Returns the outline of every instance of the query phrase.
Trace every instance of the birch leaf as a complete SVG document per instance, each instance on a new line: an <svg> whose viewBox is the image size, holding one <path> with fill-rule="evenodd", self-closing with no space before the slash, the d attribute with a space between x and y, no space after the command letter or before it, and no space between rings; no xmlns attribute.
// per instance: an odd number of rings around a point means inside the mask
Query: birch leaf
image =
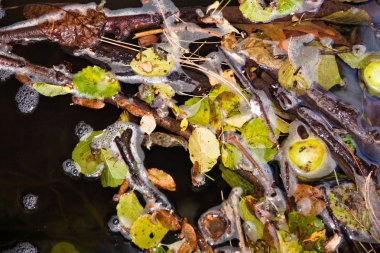
<svg viewBox="0 0 380 253"><path fill-rule="evenodd" d="M321 18L321 20L322 20L333 23L347 25L352 25L367 24L371 23L371 19L368 13L363 9L353 7L349 9L349 10L336 12L329 15Z"/></svg>
<svg viewBox="0 0 380 253"><path fill-rule="evenodd" d="M148 249L156 247L161 241L164 237L169 230L163 226L157 221L156 225L151 222L151 215L145 215L138 218L133 224L130 230L130 234L133 242L139 247L143 249Z"/></svg>
<svg viewBox="0 0 380 253"><path fill-rule="evenodd" d="M39 93L45 96L52 97L60 95L64 95L72 93L73 90L69 87L67 86L55 85L39 82L34 84L33 83L33 88Z"/></svg>
<svg viewBox="0 0 380 253"><path fill-rule="evenodd" d="M217 163L217 160L220 155L219 143L214 133L205 127L197 127L192 133L189 139L189 146L190 158L193 163L198 162L199 168L200 173L205 173L211 170L213 166Z"/></svg>
<svg viewBox="0 0 380 253"><path fill-rule="evenodd" d="M341 84L343 80L342 79L340 75L337 63L334 55L320 55L320 60L317 66L317 76L316 80L319 85L326 90L330 89L334 86L338 84Z"/></svg>
<svg viewBox="0 0 380 253"><path fill-rule="evenodd" d="M168 74L174 66L174 62L172 57L167 55L163 50L149 48L145 50L138 54L132 61L130 65L134 72L135 72L139 75L144 76L164 76Z"/></svg>
<svg viewBox="0 0 380 253"><path fill-rule="evenodd" d="M143 207L140 203L137 197L134 193L135 192L131 191L127 193L122 195L116 208L117 210L117 215L119 219L123 226L130 229L135 220L136 221L141 214L144 208Z"/></svg>
<svg viewBox="0 0 380 253"><path fill-rule="evenodd" d="M105 164L105 168L102 173L101 178L101 182L103 187L116 187L120 185L126 177L127 169L126 165L122 162L114 157L112 155L108 150L102 149L101 148L100 154L100 158L103 162Z"/></svg>

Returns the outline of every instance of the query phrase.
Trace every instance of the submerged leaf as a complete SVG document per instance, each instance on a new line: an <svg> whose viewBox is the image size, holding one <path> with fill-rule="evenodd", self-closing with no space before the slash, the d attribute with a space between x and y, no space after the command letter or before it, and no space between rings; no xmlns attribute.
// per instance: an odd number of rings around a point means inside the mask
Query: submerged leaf
<svg viewBox="0 0 380 253"><path fill-rule="evenodd" d="M294 91L298 94L302 94L308 89L311 87L311 84L304 79L301 74L296 71L288 59L283 64L278 73L279 76L278 79L279 82L282 87L290 91Z"/></svg>
<svg viewBox="0 0 380 253"><path fill-rule="evenodd" d="M202 99L194 97L186 101L184 105L190 110L188 111L194 114L187 118L188 122L198 125L202 126L206 126L209 124L210 120L210 110L209 98L204 98ZM192 112L192 108L194 108L196 112Z"/></svg>
<svg viewBox="0 0 380 253"><path fill-rule="evenodd" d="M270 139L269 135L270 133L268 128L263 119L258 117L250 121L243 126L240 130L242 136L252 148L270 148L273 146L273 142Z"/></svg>
<svg viewBox="0 0 380 253"><path fill-rule="evenodd" d="M121 185L125 178L126 177L127 169L126 165L121 161L112 156L111 152L107 150L103 149L101 149L100 154L100 158L104 164L105 166L101 176L101 182L103 187L116 187L120 185Z"/></svg>
<svg viewBox="0 0 380 253"><path fill-rule="evenodd" d="M133 70L139 75L144 76L164 76L168 74L174 66L174 62L172 57L161 50L157 49L149 48L136 55L136 56L132 61L130 65Z"/></svg>
<svg viewBox="0 0 380 253"><path fill-rule="evenodd" d="M253 197L251 196L246 196L240 200L239 207L240 207L241 217L245 222L251 222L255 225L257 234L256 236L258 240L262 239L263 238L264 226L262 222L253 214L252 214L247 205L247 201L253 200Z"/></svg>
<svg viewBox="0 0 380 253"><path fill-rule="evenodd" d="M122 195L116 208L117 210L117 215L119 219L123 226L127 228L131 228L132 224L136 221L141 214L143 210L143 206L140 203L137 197L134 193L135 192L131 191L124 194Z"/></svg>
<svg viewBox="0 0 380 253"><path fill-rule="evenodd" d="M186 151L188 148L188 144L187 140L182 137L175 135L165 133L161 132L153 132L149 137L147 141L147 146L149 147L152 145L156 145L167 148L171 147L182 146Z"/></svg>
<svg viewBox="0 0 380 253"><path fill-rule="evenodd" d="M151 215L145 215L138 218L133 224L130 230L130 234L132 239L132 242L142 249L148 249L156 247L161 241L169 230L161 225L158 221L154 225L151 221Z"/></svg>
<svg viewBox="0 0 380 253"><path fill-rule="evenodd" d="M222 173L222 177L225 182L232 188L237 187L239 187L243 189L244 194L254 194L255 192L254 186L249 182L234 171L227 168L221 164L218 166Z"/></svg>
<svg viewBox="0 0 380 253"><path fill-rule="evenodd" d="M72 93L73 89L67 86L55 85L39 82L34 84L33 83L33 88L39 93L45 96L52 97L60 95L64 95Z"/></svg>
<svg viewBox="0 0 380 253"><path fill-rule="evenodd" d="M73 76L72 80L77 91L83 96L87 98L94 99L101 99L110 97L115 95L122 90L121 89L119 82L115 79L111 73L97 66L92 67L88 66Z"/></svg>
<svg viewBox="0 0 380 253"><path fill-rule="evenodd" d="M68 242L60 242L56 244L55 244L50 253L79 253L79 252L76 247L72 244Z"/></svg>
<svg viewBox="0 0 380 253"><path fill-rule="evenodd" d="M72 153L72 158L80 167L80 172L86 175L90 175L96 172L97 171L97 167L99 163L99 158L93 154L91 150L90 145L94 137L99 135L103 133L102 131L93 131L86 139L79 142L74 149Z"/></svg>
<svg viewBox="0 0 380 253"><path fill-rule="evenodd" d="M347 25L352 25L367 24L371 23L371 19L368 13L363 9L353 7L349 9L349 10L336 12L327 16L320 18L322 20L333 23Z"/></svg>
<svg viewBox="0 0 380 253"><path fill-rule="evenodd" d="M312 250L316 250L319 252L323 252L323 246L326 240L325 228L324 224L320 219L315 216L305 216L295 211L288 214L288 220L289 228L290 232L296 234L300 242L304 249Z"/></svg>
<svg viewBox="0 0 380 253"><path fill-rule="evenodd" d="M342 83L342 79L339 72L338 66L334 55L320 55L320 60L317 66L317 73L316 82L322 87L326 90L330 89L334 86Z"/></svg>
<svg viewBox="0 0 380 253"><path fill-rule="evenodd" d="M220 155L219 143L214 133L213 133L208 129L204 127L197 127L192 133L189 139L189 146L190 158L193 163L198 162L199 168L199 172L203 174L211 170L214 165L216 164L217 160Z"/></svg>

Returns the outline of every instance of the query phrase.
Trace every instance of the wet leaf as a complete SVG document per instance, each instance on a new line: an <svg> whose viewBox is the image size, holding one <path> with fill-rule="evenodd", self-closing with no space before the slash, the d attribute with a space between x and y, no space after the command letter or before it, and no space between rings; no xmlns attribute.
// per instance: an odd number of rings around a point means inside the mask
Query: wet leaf
<svg viewBox="0 0 380 253"><path fill-rule="evenodd" d="M353 137L349 134L341 135L342 139L349 148L350 150L354 152L356 148L356 144L354 140L353 141Z"/></svg>
<svg viewBox="0 0 380 253"><path fill-rule="evenodd" d="M193 111L191 108L194 107L194 113L191 117L187 118L190 123L202 126L206 126L209 124L210 120L210 108L209 99L207 98L203 98L202 100L199 98L194 97L186 101L184 105L192 112ZM193 106L197 105L197 109Z"/></svg>
<svg viewBox="0 0 380 253"><path fill-rule="evenodd" d="M153 132L157 125L154 116L150 114L145 114L141 119L140 123L140 127L141 131L149 135Z"/></svg>
<svg viewBox="0 0 380 253"><path fill-rule="evenodd" d="M132 242L142 249L148 249L156 247L161 241L169 230L161 225L159 222L153 224L150 219L152 217L149 215L145 215L139 217L133 224L130 230L130 234L132 239Z"/></svg>
<svg viewBox="0 0 380 253"><path fill-rule="evenodd" d="M307 202L307 206L308 208L303 209L301 206L300 211L303 215L311 216L315 216L318 215L323 211L325 207L325 203L322 197L322 193L321 192L318 188L308 185L302 184L298 184L294 193L294 197L297 204L302 203L302 201L306 201Z"/></svg>
<svg viewBox="0 0 380 253"><path fill-rule="evenodd" d="M50 253L79 253L79 252L76 247L72 244L68 242L60 242L56 244L55 244Z"/></svg>
<svg viewBox="0 0 380 253"><path fill-rule="evenodd" d="M165 133L161 132L153 132L149 137L148 142L152 145L156 145L167 148L171 147L182 146L186 151L188 148L188 144L187 140L182 137L175 135Z"/></svg>
<svg viewBox="0 0 380 253"><path fill-rule="evenodd" d="M115 95L122 90L121 89L119 82L114 78L112 74L97 66L92 67L88 66L73 76L72 80L77 91L83 96L87 98L94 99L101 99L110 97Z"/></svg>
<svg viewBox="0 0 380 253"><path fill-rule="evenodd" d="M262 119L258 117L258 118L253 119L244 125L240 130L242 136L251 147L256 148L270 148L274 145L273 144L269 137L269 130L263 119Z"/></svg>
<svg viewBox="0 0 380 253"><path fill-rule="evenodd" d="M230 144L226 143L225 142L222 146L221 151L221 156L223 165L228 168L233 170L237 168L236 167L235 165L239 163L240 160L241 162L242 156L241 154L236 147Z"/></svg>
<svg viewBox="0 0 380 253"><path fill-rule="evenodd" d="M103 133L102 131L93 131L86 139L79 142L74 149L72 153L72 158L80 167L80 172L86 175L90 175L96 172L99 161L98 157L93 155L90 148L90 145L94 137L99 135Z"/></svg>
<svg viewBox="0 0 380 253"><path fill-rule="evenodd" d="M126 177L127 169L126 165L121 161L112 156L111 152L107 150L103 149L101 149L100 154L100 158L103 163L104 163L105 167L102 173L101 178L101 182L103 187L116 187L120 185L121 185L125 178Z"/></svg>
<svg viewBox="0 0 380 253"><path fill-rule="evenodd" d="M279 248L278 253L302 253L304 252L302 247L299 243L297 237L292 234L290 234L285 231L277 231L277 235L279 240Z"/></svg>
<svg viewBox="0 0 380 253"><path fill-rule="evenodd" d="M117 210L117 215L122 225L127 228L131 228L133 223L136 221L141 214L144 208L143 207L140 203L137 197L134 193L135 192L131 191L124 194L122 195L116 208Z"/></svg>
<svg viewBox="0 0 380 253"><path fill-rule="evenodd" d="M263 238L264 225L263 224L254 214L252 214L247 206L246 199L253 198L252 196L247 196L243 198L240 201L239 205L241 213L241 217L244 221L248 222L247 221L251 222L255 225L257 234L257 239L259 240Z"/></svg>
<svg viewBox="0 0 380 253"><path fill-rule="evenodd" d="M39 82L34 84L33 83L33 88L39 93L45 96L52 97L60 95L64 95L72 93L73 90L69 87L67 86L55 85Z"/></svg>
<svg viewBox="0 0 380 253"><path fill-rule="evenodd" d="M174 62L172 57L159 49L154 49L150 48L145 50L140 53L133 59L131 63L131 67L133 71L142 76L164 76L168 74L174 66Z"/></svg>
<svg viewBox="0 0 380 253"><path fill-rule="evenodd" d="M217 160L220 155L219 143L214 133L205 127L197 127L192 133L189 139L189 148L190 158L193 163L198 162L199 166L199 172L203 174L211 170L214 165L216 164Z"/></svg>
<svg viewBox="0 0 380 253"><path fill-rule="evenodd" d="M283 64L278 73L279 76L278 79L279 82L282 87L290 91L294 91L298 94L302 94L308 89L311 87L310 83L309 83L303 78L301 74L296 71L288 59L283 63Z"/></svg>
<svg viewBox="0 0 380 253"><path fill-rule="evenodd" d="M273 53L273 45L264 42L264 39L255 34L251 34L248 38L243 41L242 50L243 52L260 65L266 68L275 69L277 70L281 68L283 61L282 59L275 58L274 54Z"/></svg>
<svg viewBox="0 0 380 253"><path fill-rule="evenodd" d="M176 184L172 176L162 170L160 170L156 168L152 168L148 170L148 177L151 182L158 188L170 191L175 191L176 189Z"/></svg>
<svg viewBox="0 0 380 253"><path fill-rule="evenodd" d="M352 25L367 24L371 23L371 19L368 13L363 9L353 7L349 9L349 10L336 12L327 16L320 18L322 20L333 23L347 25Z"/></svg>
<svg viewBox="0 0 380 253"><path fill-rule="evenodd" d="M298 212L294 211L289 213L288 217L288 221L289 227L290 232L296 234L303 248L310 250L315 250L323 252L323 245L326 240L325 229L324 223L320 219L315 216L304 216Z"/></svg>
<svg viewBox="0 0 380 253"><path fill-rule="evenodd" d="M330 90L333 86L341 84L343 81L340 75L337 63L334 55L320 55L320 60L317 66L317 75L316 82L322 87L326 90Z"/></svg>
<svg viewBox="0 0 380 253"><path fill-rule="evenodd" d="M222 173L222 177L225 182L232 188L237 187L239 187L243 189L244 194L254 194L254 188L252 184L242 177L232 170L231 170L220 164L219 167Z"/></svg>
<svg viewBox="0 0 380 253"><path fill-rule="evenodd" d="M367 66L371 61L376 60L380 60L380 55L376 53L370 53L372 52L365 53L361 55L356 55L351 52L349 53L341 53L337 55L347 64L352 68L361 69Z"/></svg>
<svg viewBox="0 0 380 253"><path fill-rule="evenodd" d="M271 16L271 12L272 10L268 8L264 8L257 0L246 0L241 4L239 8L243 15L247 18L254 22L267 22L270 20Z"/></svg>

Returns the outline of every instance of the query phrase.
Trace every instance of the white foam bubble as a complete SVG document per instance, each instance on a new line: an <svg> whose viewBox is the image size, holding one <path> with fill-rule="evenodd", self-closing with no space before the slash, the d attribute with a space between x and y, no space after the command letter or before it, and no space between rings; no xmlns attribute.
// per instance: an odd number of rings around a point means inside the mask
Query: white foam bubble
<svg viewBox="0 0 380 253"><path fill-rule="evenodd" d="M23 113L32 113L36 108L38 104L39 100L39 93L30 87L26 85L23 85L19 90L16 95L15 100L17 103L18 109Z"/></svg>
<svg viewBox="0 0 380 253"><path fill-rule="evenodd" d="M68 159L64 161L62 165L64 172L69 175L75 177L79 177L80 170L78 165L72 159Z"/></svg>
<svg viewBox="0 0 380 253"><path fill-rule="evenodd" d="M30 211L36 210L38 206L38 201L39 197L37 195L30 193L23 196L22 201L23 206L25 210Z"/></svg>
<svg viewBox="0 0 380 253"><path fill-rule="evenodd" d="M38 253L38 249L35 246L28 242L21 242L15 246L14 251L16 253Z"/></svg>
<svg viewBox="0 0 380 253"><path fill-rule="evenodd" d="M120 221L119 220L117 216L115 215L111 217L107 224L108 224L108 226L111 232L119 232L121 227Z"/></svg>
<svg viewBox="0 0 380 253"><path fill-rule="evenodd" d="M80 139L84 139L88 137L93 131L93 128L88 124L83 121L81 121L76 125L75 130L75 135Z"/></svg>

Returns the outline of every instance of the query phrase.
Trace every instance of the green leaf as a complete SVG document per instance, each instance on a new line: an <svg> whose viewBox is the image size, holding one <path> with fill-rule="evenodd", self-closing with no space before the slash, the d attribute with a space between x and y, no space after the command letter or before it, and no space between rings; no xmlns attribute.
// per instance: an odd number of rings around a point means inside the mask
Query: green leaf
<svg viewBox="0 0 380 253"><path fill-rule="evenodd" d="M241 217L242 219L247 222L247 221L251 222L255 225L257 233L257 239L262 239L263 237L264 226L262 222L253 214L250 212L248 208L245 200L247 199L245 198L254 198L251 196L246 196L240 200L239 207L240 205Z"/></svg>
<svg viewBox="0 0 380 253"><path fill-rule="evenodd" d="M342 139L350 149L350 150L354 152L356 148L356 144L354 140L353 141L353 137L349 134L346 134L341 136Z"/></svg>
<svg viewBox="0 0 380 253"><path fill-rule="evenodd" d="M278 231L277 234L279 241L279 248L278 253L303 253L303 249L301 245L298 243L298 239L285 231Z"/></svg>
<svg viewBox="0 0 380 253"><path fill-rule="evenodd" d="M163 50L149 48L145 50L140 53L132 60L131 65L132 70L139 75L144 76L165 76L170 72L174 65L173 57L169 55L169 57Z"/></svg>
<svg viewBox="0 0 380 253"><path fill-rule="evenodd" d="M323 252L323 246L326 240L325 229L324 223L318 218L315 216L304 216L297 212L298 211L294 211L289 213L288 217L288 221L289 227L290 232L296 234L304 248L311 250L313 249L318 251ZM311 240L310 239L315 232L320 232L321 235Z"/></svg>
<svg viewBox="0 0 380 253"><path fill-rule="evenodd" d="M287 15L293 12L297 9L300 8L303 3L303 1L301 0L278 0L277 7L277 9L280 14L284 14Z"/></svg>
<svg viewBox="0 0 380 253"><path fill-rule="evenodd" d="M162 97L171 98L175 96L175 92L173 88L170 85L166 84L155 84L153 85L154 89L154 92Z"/></svg>
<svg viewBox="0 0 380 253"><path fill-rule="evenodd" d="M237 168L236 167L235 165L239 163L239 162L242 158L242 156L241 154L236 147L230 144L226 143L225 142L222 146L221 151L221 156L223 165L228 168L233 170Z"/></svg>
<svg viewBox="0 0 380 253"><path fill-rule="evenodd" d="M79 252L74 245L68 242L61 242L56 244L55 244L50 253L79 253Z"/></svg>
<svg viewBox="0 0 380 253"><path fill-rule="evenodd" d="M243 15L247 18L254 22L266 22L270 21L272 9L268 8L265 8L260 4L258 0L245 0L240 6L239 8Z"/></svg>
<svg viewBox="0 0 380 253"><path fill-rule="evenodd" d="M380 60L376 60L378 61L373 61L371 62L361 71L360 72L366 88L369 93L374 96L380 97Z"/></svg>
<svg viewBox="0 0 380 253"><path fill-rule="evenodd" d="M253 119L244 125L243 126L240 130L242 136L251 147L256 148L272 148L273 144L269 137L269 130L267 126L262 118L258 117L258 118Z"/></svg>
<svg viewBox="0 0 380 253"><path fill-rule="evenodd" d="M243 189L244 194L254 194L254 186L249 182L245 179L232 170L231 170L220 164L219 167L222 173L222 177L225 182L232 188L237 187L239 187Z"/></svg>
<svg viewBox="0 0 380 253"><path fill-rule="evenodd" d="M359 56L354 54L350 52L351 53L341 53L337 55L347 64L352 68L361 69L365 67L371 62L375 60L380 60L380 55L377 53L365 53Z"/></svg>
<svg viewBox="0 0 380 253"><path fill-rule="evenodd" d="M101 176L101 182L103 187L116 187L120 185L121 185L125 178L126 177L127 169L126 165L121 161L112 156L112 155L108 150L102 149L101 148L100 154L100 158L103 162L105 166Z"/></svg>
<svg viewBox="0 0 380 253"><path fill-rule="evenodd" d="M298 94L302 94L308 89L311 87L311 84L306 81L302 76L300 73L296 73L296 71L292 65L289 59L288 59L284 61L284 62L278 73L278 80L281 86L287 90L296 92Z"/></svg>
<svg viewBox="0 0 380 253"><path fill-rule="evenodd" d="M197 110L196 114L188 118L188 120L190 123L202 126L206 126L209 124L210 120L210 115L211 111L210 107L209 100L208 98L203 98L201 102L200 101L201 104L198 111ZM200 98L195 97L186 101L184 105L187 107L193 106L201 100Z"/></svg>
<svg viewBox="0 0 380 253"><path fill-rule="evenodd" d="M45 96L52 97L60 95L64 95L72 93L73 90L70 87L66 86L59 85L55 85L39 82L34 84L33 83L33 88L39 93Z"/></svg>
<svg viewBox="0 0 380 253"><path fill-rule="evenodd" d="M93 131L86 139L79 142L74 149L72 153L72 158L80 167L80 172L86 175L90 175L96 172L99 161L98 157L93 155L91 151L90 145L94 137L99 135L103 133L103 131Z"/></svg>
<svg viewBox="0 0 380 253"><path fill-rule="evenodd" d="M349 10L336 12L324 17L320 18L322 20L333 23L337 24L350 25L369 24L371 23L371 19L368 13L363 9L353 7L349 9Z"/></svg>
<svg viewBox="0 0 380 253"><path fill-rule="evenodd" d="M112 74L97 66L92 67L88 66L73 76L72 80L75 87L81 95L91 99L101 99L110 97L115 95L122 90L121 89L119 82L114 78Z"/></svg>
<svg viewBox="0 0 380 253"><path fill-rule="evenodd" d="M197 127L192 133L189 139L189 148L190 158L193 163L197 162L199 166L200 173L205 173L211 170L213 166L217 163L217 160L220 155L219 142L216 137L215 134L205 127Z"/></svg>
<svg viewBox="0 0 380 253"><path fill-rule="evenodd" d="M326 90L330 89L334 86L338 84L341 84L343 80L342 79L340 75L338 66L334 55L320 55L320 60L317 66L317 75L316 82L322 87Z"/></svg>
<svg viewBox="0 0 380 253"><path fill-rule="evenodd" d="M154 225L150 220L151 215L145 215L139 217L133 224L130 230L130 234L132 239L132 242L142 249L150 249L156 247L161 241L164 237L168 231L168 229L162 226L158 221Z"/></svg>
<svg viewBox="0 0 380 253"><path fill-rule="evenodd" d="M123 226L127 228L131 228L133 223L136 221L141 214L144 208L143 207L136 196L133 191L131 191L127 193L123 195L122 195L116 208L117 210L117 215L119 219Z"/></svg>

